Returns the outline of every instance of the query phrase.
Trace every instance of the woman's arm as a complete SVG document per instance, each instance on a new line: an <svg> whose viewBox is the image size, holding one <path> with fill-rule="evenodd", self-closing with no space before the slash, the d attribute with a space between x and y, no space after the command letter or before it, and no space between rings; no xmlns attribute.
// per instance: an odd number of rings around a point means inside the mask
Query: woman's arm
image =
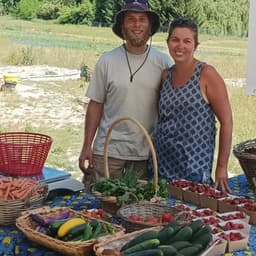
<svg viewBox="0 0 256 256"><path fill-rule="evenodd" d="M224 191L229 191L228 182L228 162L230 154L232 139L232 130L233 124L232 117L232 113L230 105L226 86L224 81L220 75L213 66L205 65L202 72L202 77L201 81L203 85L204 91L209 103L211 106L220 124L219 135L219 145L217 157L217 161L215 175L215 188L220 187Z"/></svg>

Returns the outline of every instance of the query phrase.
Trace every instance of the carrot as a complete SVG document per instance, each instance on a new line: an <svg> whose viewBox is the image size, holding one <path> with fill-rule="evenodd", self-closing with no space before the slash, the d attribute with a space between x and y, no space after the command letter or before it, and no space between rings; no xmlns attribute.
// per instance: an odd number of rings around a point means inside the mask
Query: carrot
<svg viewBox="0 0 256 256"><path fill-rule="evenodd" d="M7 187L6 191L4 195L4 200L7 200L8 198L9 192L11 187L11 183L9 183Z"/></svg>
<svg viewBox="0 0 256 256"><path fill-rule="evenodd" d="M33 187L34 187L39 183L37 182L32 180L8 177L2 177L4 178L0 178L0 199L8 200L19 199L23 199L27 197ZM34 190L31 196L39 195L42 192L38 190Z"/></svg>

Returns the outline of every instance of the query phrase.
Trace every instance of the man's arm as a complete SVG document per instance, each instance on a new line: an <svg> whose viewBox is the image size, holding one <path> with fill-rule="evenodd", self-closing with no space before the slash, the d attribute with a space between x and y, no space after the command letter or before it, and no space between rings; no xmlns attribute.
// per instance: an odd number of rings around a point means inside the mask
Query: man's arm
<svg viewBox="0 0 256 256"><path fill-rule="evenodd" d="M102 116L103 108L103 103L95 102L97 101L90 100L89 104L88 105L85 117L84 130L84 140L81 152L79 158L79 168L80 168L82 172L86 172L85 160L86 162L86 159L91 167L93 164L93 159L92 144L98 127Z"/></svg>

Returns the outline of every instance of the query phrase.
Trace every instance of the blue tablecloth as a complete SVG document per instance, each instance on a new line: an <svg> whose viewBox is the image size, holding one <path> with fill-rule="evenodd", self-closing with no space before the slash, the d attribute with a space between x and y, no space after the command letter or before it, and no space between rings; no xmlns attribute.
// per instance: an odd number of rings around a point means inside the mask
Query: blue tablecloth
<svg viewBox="0 0 256 256"><path fill-rule="evenodd" d="M62 254L55 252L31 242L18 230L13 226L0 226L0 256L56 256L62 256ZM56 197L53 201L49 201L46 203L50 206L66 206L70 207L75 210L80 210L90 208L96 208L100 206L99 200L95 198L91 195L86 194L82 192L76 194ZM240 175L229 179L229 184L234 194L249 197L255 199L256 195L247 185L246 179L244 175ZM256 255L256 225L251 226L249 241L248 250L238 251L233 253L226 254L229 255L239 256L250 255ZM177 202L175 199L170 198L168 201L168 204L173 205Z"/></svg>

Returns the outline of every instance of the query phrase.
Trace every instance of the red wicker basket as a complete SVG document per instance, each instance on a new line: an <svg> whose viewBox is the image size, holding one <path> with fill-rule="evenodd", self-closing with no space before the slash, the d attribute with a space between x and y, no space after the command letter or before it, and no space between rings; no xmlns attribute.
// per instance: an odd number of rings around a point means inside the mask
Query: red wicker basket
<svg viewBox="0 0 256 256"><path fill-rule="evenodd" d="M52 142L52 138L47 135L37 133L25 132L6 132L4 133L0 133L0 172L6 175L15 176L24 176L41 175L43 167L48 155Z"/></svg>

